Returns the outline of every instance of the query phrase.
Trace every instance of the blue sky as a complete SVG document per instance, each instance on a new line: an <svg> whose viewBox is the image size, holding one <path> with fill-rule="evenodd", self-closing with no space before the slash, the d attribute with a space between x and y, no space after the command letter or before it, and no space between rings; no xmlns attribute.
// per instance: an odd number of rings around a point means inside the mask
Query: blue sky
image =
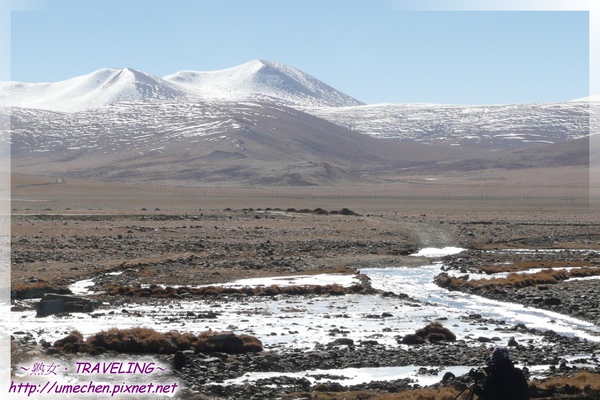
<svg viewBox="0 0 600 400"><path fill-rule="evenodd" d="M216 70L235 66L254 59L264 59L281 62L297 68L365 103L407 103L486 104L563 101L589 95L589 19L586 11L415 11L402 6L402 0L174 0L34 0L35 11L13 12L11 16L11 79L24 82L49 82L63 80L107 67L131 67L160 77L182 70Z"/></svg>

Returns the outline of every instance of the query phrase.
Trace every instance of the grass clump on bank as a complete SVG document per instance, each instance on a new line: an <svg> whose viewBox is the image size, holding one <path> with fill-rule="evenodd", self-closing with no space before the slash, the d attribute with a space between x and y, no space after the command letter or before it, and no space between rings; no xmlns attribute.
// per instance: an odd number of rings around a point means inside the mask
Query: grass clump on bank
<svg viewBox="0 0 600 400"><path fill-rule="evenodd" d="M438 276L435 281L439 286L450 289L466 288L467 289L482 289L493 290L499 287L508 286L519 288L529 287L539 285L555 284L568 279L596 276L600 276L600 268L594 267L589 267L585 268L578 268L570 270L555 270L550 268L534 273L529 274L519 273L509 273L506 278L479 279L471 280L456 277Z"/></svg>
<svg viewBox="0 0 600 400"><path fill-rule="evenodd" d="M209 353L218 352L230 354L239 354L251 352L259 352L263 350L262 341L250 335L237 335L231 332L203 332L198 335L189 332L183 333L172 331L164 333L158 332L153 329L141 327L127 329L113 328L99 332L89 337L84 341L82 334L75 330L66 337L55 342L53 347L63 352L72 353L103 353L109 351L120 353L172 354L180 350L188 350L192 349L198 352Z"/></svg>
<svg viewBox="0 0 600 400"><path fill-rule="evenodd" d="M558 376L552 377L542 380L534 380L531 386L533 394L533 398L552 398L575 399L596 399L600 398L600 373L595 373L587 371L583 371L566 376Z"/></svg>

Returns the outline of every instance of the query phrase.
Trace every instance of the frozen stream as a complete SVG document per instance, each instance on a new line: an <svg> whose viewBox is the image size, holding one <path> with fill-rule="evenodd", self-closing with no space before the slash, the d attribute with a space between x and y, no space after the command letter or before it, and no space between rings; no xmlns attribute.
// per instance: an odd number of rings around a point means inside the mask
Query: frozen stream
<svg viewBox="0 0 600 400"><path fill-rule="evenodd" d="M600 341L600 328L596 327L591 323L543 309L532 308L513 303L502 302L454 291L449 291L438 286L433 282L433 278L439 273L442 265L439 261L438 263L418 268L372 269L360 270L371 278L373 287L380 290L405 293L414 298L426 303L433 303L440 307L431 307L436 317L458 318L465 314L478 314L482 317L505 321L510 326L523 323L529 328L534 328L544 330L551 330L566 336L575 336L594 341Z"/></svg>
<svg viewBox="0 0 600 400"><path fill-rule="evenodd" d="M457 335L457 339L480 347L479 336L487 336L495 340L489 347L500 344L505 346L511 336L521 343L544 345L541 337L508 329L521 322L529 328L551 329L562 334L600 342L600 328L586 322L548 311L499 302L443 289L433 284L433 277L440 272L441 262L433 262L424 267L370 268L359 271L370 277L374 288L399 294L404 293L419 301L409 301L378 295L360 295L305 297L280 296L273 298L257 297L221 299L200 299L178 300L151 299L145 304L131 303L107 304L92 314L74 313L66 317L51 316L37 319L34 311L11 312L12 332L32 335L35 340L54 341L77 329L86 337L103 329L143 326L162 331L176 330L197 333L210 329L214 331L226 330L254 335L262 341L266 350L287 349L293 348L309 350L320 344L327 344L340 337L347 337L358 343L363 340L374 340L386 346L398 346L396 338L411 333L438 318ZM258 279L234 282L230 286L283 284L332 283L351 285L356 279L346 275L330 275L277 278L265 280ZM329 370L330 374L351 376L359 380L368 381L372 379L397 379L409 376L415 378L419 365L414 367L365 369L361 372ZM463 249L448 248L444 249L424 249L417 255L435 257L459 252ZM498 322L491 323L475 322L465 317L471 314L478 314ZM76 292L84 294L92 281L87 280L72 285ZM243 376L243 380L263 378L265 373ZM470 367L452 367L460 372Z"/></svg>

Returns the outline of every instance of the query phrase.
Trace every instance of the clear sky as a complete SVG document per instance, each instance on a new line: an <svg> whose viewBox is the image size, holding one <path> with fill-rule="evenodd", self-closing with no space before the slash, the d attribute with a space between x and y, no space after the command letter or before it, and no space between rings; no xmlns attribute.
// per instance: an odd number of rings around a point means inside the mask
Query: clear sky
<svg viewBox="0 0 600 400"><path fill-rule="evenodd" d="M589 20L587 11L414 11L402 6L401 0L34 0L35 11L11 12L11 80L25 82L52 82L66 79L107 67L130 67L161 77L182 70L214 70L232 67L254 59L263 59L281 62L299 69L365 103L407 103L486 104L563 101L588 96L589 70Z"/></svg>

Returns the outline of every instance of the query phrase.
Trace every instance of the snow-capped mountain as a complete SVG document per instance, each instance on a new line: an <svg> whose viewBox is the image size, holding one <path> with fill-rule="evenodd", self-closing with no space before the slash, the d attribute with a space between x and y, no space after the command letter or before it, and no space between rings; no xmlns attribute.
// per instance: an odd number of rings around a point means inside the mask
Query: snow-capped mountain
<svg viewBox="0 0 600 400"><path fill-rule="evenodd" d="M239 66L222 70L206 72L196 71L183 71L164 77L165 80L179 86L188 93L204 99L216 98L221 99L246 100L267 99L274 100L289 106L326 106L333 107L362 105L362 103L355 99L338 91L313 77L299 70L281 63L261 60L254 60Z"/></svg>
<svg viewBox="0 0 600 400"><path fill-rule="evenodd" d="M158 181L193 185L197 182L233 182L240 184L294 185L333 184L420 171L473 170L488 168L526 168L588 164L586 137L600 128L590 125L600 121L600 103L591 99L561 103L484 106L463 106L420 104L391 104L365 105L298 70L282 64L265 61L252 61L237 67L211 72L184 71L161 78L130 69L106 69L62 82L42 84L0 82L0 144L11 144L13 169L23 173L46 174L107 180ZM543 150L544 157L535 157L523 149ZM13 108L5 108L10 98Z"/></svg>
<svg viewBox="0 0 600 400"><path fill-rule="evenodd" d="M124 101L166 99L185 99L187 94L172 84L157 77L128 68L120 69L107 68L96 71L86 75L55 83L34 83L0 82L0 105L4 106L11 105L16 107L31 108L64 112L74 112L106 106Z"/></svg>
<svg viewBox="0 0 600 400"><path fill-rule="evenodd" d="M34 83L0 82L0 106L10 106L65 112L74 112L102 107L128 101L211 99L252 100L267 99L287 106L354 106L362 103L334 89L320 81L296 69L280 63L265 61L252 61L236 67L218 71L206 72L183 71L168 76L163 79L129 68L119 69L102 69L86 75L55 83Z"/></svg>

